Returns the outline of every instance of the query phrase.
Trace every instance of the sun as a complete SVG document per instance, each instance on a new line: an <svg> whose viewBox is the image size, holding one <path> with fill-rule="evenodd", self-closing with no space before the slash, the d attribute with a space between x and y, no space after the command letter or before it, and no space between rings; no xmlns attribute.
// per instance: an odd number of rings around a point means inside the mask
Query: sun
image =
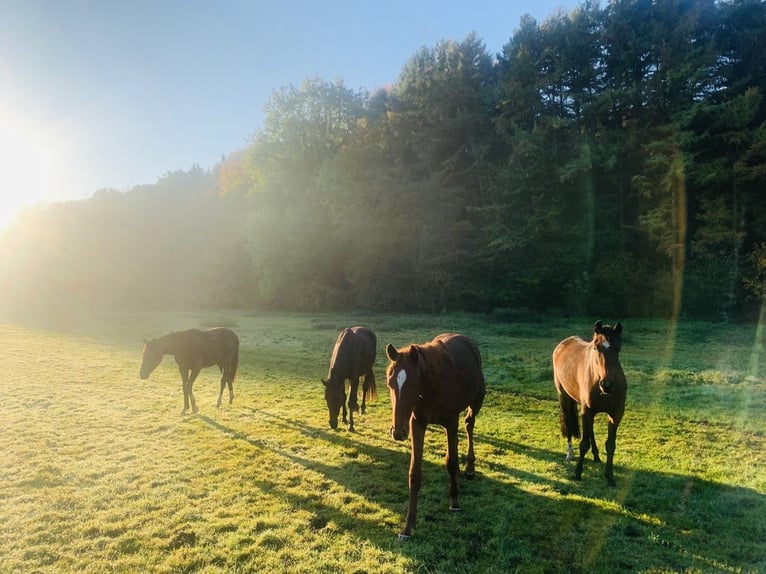
<svg viewBox="0 0 766 574"><path fill-rule="evenodd" d="M43 202L53 196L56 176L61 170L60 161L51 141L44 132L12 121L0 121L0 230L12 222L23 208Z"/></svg>

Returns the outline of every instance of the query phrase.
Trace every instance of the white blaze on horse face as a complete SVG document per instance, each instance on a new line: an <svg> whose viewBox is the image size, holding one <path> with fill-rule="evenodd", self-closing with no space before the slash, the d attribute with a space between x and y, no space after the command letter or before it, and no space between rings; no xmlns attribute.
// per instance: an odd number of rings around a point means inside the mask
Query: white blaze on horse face
<svg viewBox="0 0 766 574"><path fill-rule="evenodd" d="M407 377L406 373L404 369L403 369L399 371L399 372L396 379L398 388L399 389L399 393L401 393L402 389Z"/></svg>
<svg viewBox="0 0 766 574"><path fill-rule="evenodd" d="M608 340L604 340L601 344L601 346L603 350L607 350L610 348L610 344Z"/></svg>

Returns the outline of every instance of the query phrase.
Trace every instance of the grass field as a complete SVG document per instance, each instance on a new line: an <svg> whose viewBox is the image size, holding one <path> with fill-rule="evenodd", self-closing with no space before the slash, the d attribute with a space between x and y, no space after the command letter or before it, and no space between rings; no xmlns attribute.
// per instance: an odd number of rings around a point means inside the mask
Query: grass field
<svg viewBox="0 0 766 574"><path fill-rule="evenodd" d="M602 466L587 461L581 483L571 480L575 463L565 463L549 357L557 341L571 334L589 335L593 319L506 323L475 315L404 316L364 315L263 315L213 311L201 313L134 314L60 318L56 324L0 324L0 453L0 572L207 572L766 572L766 362L762 332L754 325L626 321L622 357L629 384L627 414L618 432L615 462L617 488L607 488ZM384 345L423 342L444 331L460 331L476 339L483 354L489 395L477 420L477 478L460 481L461 513L448 512L443 430L432 426L427 435L423 482L415 537L404 544L396 540L406 512L409 449L389 439L390 405L384 379ZM226 325L241 335L241 360L234 404L216 411L218 369L204 370L195 386L199 415L183 416L180 378L169 356L146 382L138 379L142 337L156 337L175 329ZM356 422L356 433L329 430L321 383L338 330L354 324L366 324L378 333L378 398ZM601 448L606 436L606 418L598 416L595 435Z"/></svg>

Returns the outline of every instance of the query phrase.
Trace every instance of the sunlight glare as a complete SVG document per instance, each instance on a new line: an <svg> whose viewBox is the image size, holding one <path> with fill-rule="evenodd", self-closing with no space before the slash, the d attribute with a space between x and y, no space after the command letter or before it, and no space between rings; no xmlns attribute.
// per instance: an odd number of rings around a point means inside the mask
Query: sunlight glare
<svg viewBox="0 0 766 574"><path fill-rule="evenodd" d="M0 230L15 219L22 209L45 201L54 197L56 180L64 171L62 157L54 142L45 131L21 125L0 116Z"/></svg>

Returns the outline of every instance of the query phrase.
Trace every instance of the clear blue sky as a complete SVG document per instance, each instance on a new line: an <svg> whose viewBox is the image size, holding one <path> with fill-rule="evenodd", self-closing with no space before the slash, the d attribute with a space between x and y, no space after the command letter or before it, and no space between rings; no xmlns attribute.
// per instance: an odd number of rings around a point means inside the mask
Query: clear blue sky
<svg viewBox="0 0 766 574"><path fill-rule="evenodd" d="M441 39L461 40L474 30L493 54L500 52L526 12L541 22L559 8L569 11L581 3L573 0L467 0L458 4L443 1L361 0L272 1L215 0L0 0L0 203L6 211L22 201L52 200L85 197L104 186L125 190L136 184L153 183L164 173L198 164L207 169L229 152L243 146L262 122L262 108L276 88L299 84L307 77L342 78L348 87L372 89L395 82L405 62L422 46L433 46Z"/></svg>

